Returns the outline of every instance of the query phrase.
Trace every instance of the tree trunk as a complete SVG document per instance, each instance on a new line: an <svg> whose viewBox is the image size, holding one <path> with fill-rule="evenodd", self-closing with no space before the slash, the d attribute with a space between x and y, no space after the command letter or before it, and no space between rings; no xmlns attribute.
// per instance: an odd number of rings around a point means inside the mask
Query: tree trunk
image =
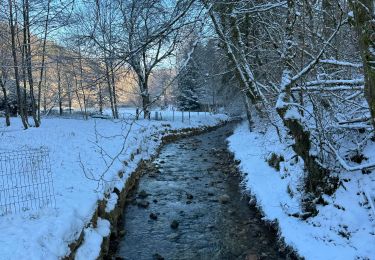
<svg viewBox="0 0 375 260"><path fill-rule="evenodd" d="M1 78L0 80L0 86L1 86L4 98L5 114L6 122L6 126L10 126L10 111L8 101L7 92L5 87L5 83Z"/></svg>
<svg viewBox="0 0 375 260"><path fill-rule="evenodd" d="M13 61L16 86L17 98L18 108L24 129L27 129L28 127L27 121L26 121L24 113L24 108L23 103L21 99L21 92L20 85L18 61L17 57L16 42L15 27L13 19L13 4L12 0L8 0L9 10L9 15L10 15L9 19L11 34L12 53Z"/></svg>
<svg viewBox="0 0 375 260"><path fill-rule="evenodd" d="M150 101L148 89L148 84L147 79L143 79L142 77L139 77L139 81L141 94L142 103L142 107L144 114L144 119L149 119L150 117Z"/></svg>
<svg viewBox="0 0 375 260"><path fill-rule="evenodd" d="M67 96L68 100L69 114L72 114L72 85L70 80L69 79L67 74L65 74L65 78L67 87Z"/></svg>
<svg viewBox="0 0 375 260"><path fill-rule="evenodd" d="M40 125L41 121L41 96L42 89L43 73L46 77L44 70L45 70L45 61L46 47L47 37L48 27L50 8L50 4L51 0L48 0L47 7L47 13L44 30L44 34L42 52L42 64L41 64L39 80L38 85L38 91L37 110L37 117Z"/></svg>
<svg viewBox="0 0 375 260"><path fill-rule="evenodd" d="M116 118L116 115L114 107L113 96L113 89L111 85L111 79L109 69L109 67L108 60L105 55L105 68L106 78L108 90L110 102L111 109L112 113L112 117L115 118Z"/></svg>
<svg viewBox="0 0 375 260"><path fill-rule="evenodd" d="M47 80L46 73L47 69L45 69L44 72L45 76L44 74L44 86L43 91L44 89L43 94L43 110L45 114L47 111L47 89L48 91Z"/></svg>
<svg viewBox="0 0 375 260"><path fill-rule="evenodd" d="M103 96L101 83L98 83L98 90L99 106L99 112L101 116L103 113Z"/></svg>
<svg viewBox="0 0 375 260"><path fill-rule="evenodd" d="M87 111L87 99L84 87L83 86L83 69L82 58L81 51L79 48L79 57L80 75L80 86L83 96L83 101L84 117L87 121L88 118Z"/></svg>
<svg viewBox="0 0 375 260"><path fill-rule="evenodd" d="M21 44L20 34L21 36L19 29L20 31L21 26L15 26L16 32L15 30L15 34L19 50L21 54L21 62L22 66L21 75L23 84L23 88L21 90L21 101L23 104L23 114L27 125L29 126L28 117L28 111L27 92L26 69L26 62L25 58L26 52L25 47L26 49L26 44L25 37L22 38L22 42ZM15 25L17 24L18 18L18 13L16 10L14 20L15 18ZM17 6L14 7L18 8Z"/></svg>
<svg viewBox="0 0 375 260"><path fill-rule="evenodd" d="M79 97L78 80L75 75L75 92L78 102L80 109L80 110L83 114L83 108L80 96Z"/></svg>
<svg viewBox="0 0 375 260"><path fill-rule="evenodd" d="M23 12L24 20L24 37L26 37L26 44L25 48L26 52L26 58L27 72L30 94L31 101L32 115L34 121L35 127L39 127L40 125L37 116L36 112L37 108L36 107L36 103L34 93L34 84L32 72L32 64L31 45L31 41L29 17L29 0L24 0L23 4L24 4Z"/></svg>
<svg viewBox="0 0 375 260"><path fill-rule="evenodd" d="M114 111L115 115L114 118L118 119L119 117L118 113L117 100L116 90L115 79L113 64L113 63L112 59L110 62L111 76L111 83L112 87L113 101Z"/></svg>
<svg viewBox="0 0 375 260"><path fill-rule="evenodd" d="M57 62L57 78L58 94L59 110L59 114L61 117L63 113L62 102L62 96L61 79L61 75L59 63L59 60ZM59 57L57 58L59 59Z"/></svg>
<svg viewBox="0 0 375 260"><path fill-rule="evenodd" d="M243 100L245 107L247 120L249 125L249 130L252 131L253 121L252 122L251 107L251 102L247 96L248 95L243 94L242 96L244 101Z"/></svg>
<svg viewBox="0 0 375 260"><path fill-rule="evenodd" d="M23 41L22 45L20 44L20 40L18 36L19 46L21 46L21 52L22 70L23 92L23 96L24 112L26 122L29 126L28 118L29 112L28 100L27 89L27 77L26 72L27 68L26 53L27 52L26 48L27 44L26 39L26 30L24 25L23 32Z"/></svg>
<svg viewBox="0 0 375 260"><path fill-rule="evenodd" d="M28 107L27 96L27 88L26 69L26 64L25 49L26 43L23 43L22 51L21 55L22 67L22 72L23 90L22 101L24 105L24 113L26 122L29 126L28 118L29 112L28 114L29 105Z"/></svg>
<svg viewBox="0 0 375 260"><path fill-rule="evenodd" d="M375 46L375 28L374 5L374 0L351 0L350 3L353 10L354 16L354 21L359 37L359 44L362 58L363 62L363 66L365 79L365 95L369 106L372 119L372 123L375 130L375 65L374 67L375 60L375 56L374 52Z"/></svg>

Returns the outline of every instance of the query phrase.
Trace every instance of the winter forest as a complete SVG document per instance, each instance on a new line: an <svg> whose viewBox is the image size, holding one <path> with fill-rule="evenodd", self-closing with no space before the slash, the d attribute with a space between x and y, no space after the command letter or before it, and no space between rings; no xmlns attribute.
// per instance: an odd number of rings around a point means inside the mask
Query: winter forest
<svg viewBox="0 0 375 260"><path fill-rule="evenodd" d="M0 259L338 259L375 259L375 2L370 0L30 0L0 0Z"/></svg>

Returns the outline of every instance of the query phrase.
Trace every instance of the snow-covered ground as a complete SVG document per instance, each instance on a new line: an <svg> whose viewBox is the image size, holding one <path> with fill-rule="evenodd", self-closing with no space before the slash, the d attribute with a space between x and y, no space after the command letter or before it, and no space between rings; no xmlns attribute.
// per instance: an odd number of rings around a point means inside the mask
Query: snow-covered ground
<svg viewBox="0 0 375 260"><path fill-rule="evenodd" d="M83 229L89 222L96 208L96 201L103 198L104 193L116 187L122 188L126 179L135 168L140 160L149 158L154 153L161 142L161 134L168 129L178 129L214 125L228 118L224 115L201 114L192 117L183 123L179 120L159 121L138 120L131 124L132 120L117 120L95 119L84 120L74 119L48 118L43 120L41 128L31 128L23 131L20 121L13 119L11 127L5 127L2 118L0 124L0 152L45 147L49 150L53 176L56 201L56 208L45 208L40 210L0 216L0 242L1 248L0 259L57 259L68 255L70 251L68 245L76 240ZM92 259L98 256L100 242L103 236L108 233L108 221L99 219L97 229L85 229L85 236L93 238L86 242L88 246L78 252L77 259ZM113 206L117 198L112 194L111 199L112 203L107 204L107 208ZM117 173L121 170L125 171L121 179ZM168 117L172 117L171 112L166 112ZM105 181L96 181L90 179L101 179ZM124 167L124 160L129 163ZM81 164L86 169L84 174ZM134 159L130 160L134 153ZM129 110L123 112L128 114Z"/></svg>
<svg viewBox="0 0 375 260"><path fill-rule="evenodd" d="M250 132L246 123L239 126L228 140L230 149L235 155L236 159L241 161L240 166L244 174L244 184L247 190L253 195L268 221L278 221L280 232L286 243L294 248L299 254L307 259L375 259L375 215L373 206L368 198L375 194L375 173L363 174L359 171L355 172L343 172L340 176L342 184L332 196L324 196L327 206L318 206L319 212L317 216L302 220L291 215L301 212L301 187L304 174L301 160L297 161L292 150L280 142L273 127L264 126L262 130ZM272 152L284 157L285 161L280 163L280 171L270 167L266 161ZM365 155L371 161L375 161L375 145L373 141L365 150Z"/></svg>

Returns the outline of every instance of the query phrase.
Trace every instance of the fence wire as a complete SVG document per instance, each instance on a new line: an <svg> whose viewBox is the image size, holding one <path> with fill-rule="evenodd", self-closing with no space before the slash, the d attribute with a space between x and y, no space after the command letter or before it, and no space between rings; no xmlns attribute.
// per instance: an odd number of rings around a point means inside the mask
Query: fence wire
<svg viewBox="0 0 375 260"><path fill-rule="evenodd" d="M0 152L0 215L12 214L29 210L37 210L46 207L56 207L51 167L48 150L44 148L36 149L20 151Z"/></svg>

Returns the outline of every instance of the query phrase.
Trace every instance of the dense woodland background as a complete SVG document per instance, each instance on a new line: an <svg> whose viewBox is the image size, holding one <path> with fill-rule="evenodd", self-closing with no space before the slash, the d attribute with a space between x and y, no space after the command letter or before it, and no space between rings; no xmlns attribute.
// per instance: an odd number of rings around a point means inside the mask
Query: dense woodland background
<svg viewBox="0 0 375 260"><path fill-rule="evenodd" d="M70 0L0 0L0 108L9 126L13 115L22 118L24 128L43 126L43 117L55 112L64 115L79 111L86 119L90 113L102 113L105 108L110 108L113 118L119 118L119 106L137 106L147 119L151 108L173 106L183 110L217 110L221 108L233 114L245 113L252 131L259 125L275 127L281 141L290 143L297 156L303 159L308 174L305 191L315 196L323 192L332 192L339 184L336 173L343 169L347 171L361 170L365 173L373 164L364 162L361 152L365 144L374 137L375 115L375 37L374 2L370 0L278 0L236 1L182 0L178 1L148 0Z"/></svg>

